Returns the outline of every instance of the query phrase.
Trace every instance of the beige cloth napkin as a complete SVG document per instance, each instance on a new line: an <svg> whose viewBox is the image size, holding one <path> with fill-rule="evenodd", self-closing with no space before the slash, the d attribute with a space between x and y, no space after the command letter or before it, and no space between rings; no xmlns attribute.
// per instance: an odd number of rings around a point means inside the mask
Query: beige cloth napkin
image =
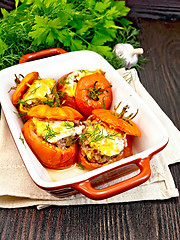
<svg viewBox="0 0 180 240"><path fill-rule="evenodd" d="M180 133L169 118L165 114L144 88L140 82L137 73L135 69L126 71L123 69L117 70L131 85L144 101L162 122L169 134L169 143L165 149L153 157L151 161L151 167L152 173L150 179L142 185L123 193L105 200L97 201L92 200L80 194L75 195L65 198L60 199L53 196L37 187L31 179L24 166L8 128L8 127L2 111L0 123L0 132L1 136L0 141L0 207L5 208L17 208L22 207L35 206L39 209L52 205L60 206L65 205L101 204L124 202L129 202L147 200L169 199L170 198L179 196L178 190L175 186L172 176L168 167L169 164L180 162ZM119 180L115 180L111 184L116 182Z"/></svg>

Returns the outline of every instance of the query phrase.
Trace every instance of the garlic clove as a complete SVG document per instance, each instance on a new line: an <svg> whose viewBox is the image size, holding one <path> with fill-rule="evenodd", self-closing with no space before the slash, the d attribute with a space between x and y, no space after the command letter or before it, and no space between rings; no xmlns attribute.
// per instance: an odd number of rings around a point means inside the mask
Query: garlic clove
<svg viewBox="0 0 180 240"><path fill-rule="evenodd" d="M115 45L113 51L116 55L117 56L124 59L126 62L125 68L126 67L131 67L133 65L137 64L138 60L138 55L139 55L143 54L143 50L142 48L138 48L134 49L134 48L131 44L125 43L119 43Z"/></svg>
<svg viewBox="0 0 180 240"><path fill-rule="evenodd" d="M137 48L132 50L132 55L138 54L139 55L143 54L143 52L144 52L142 48Z"/></svg>

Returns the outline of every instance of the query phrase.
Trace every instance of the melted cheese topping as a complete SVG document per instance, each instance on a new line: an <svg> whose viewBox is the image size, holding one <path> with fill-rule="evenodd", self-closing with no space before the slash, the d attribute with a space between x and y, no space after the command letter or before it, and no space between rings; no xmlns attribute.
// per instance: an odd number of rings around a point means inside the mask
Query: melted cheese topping
<svg viewBox="0 0 180 240"><path fill-rule="evenodd" d="M112 156L117 155L123 150L126 145L126 137L125 135L121 135L121 133L116 131L109 128L105 128L99 124L98 125L98 128L96 123L96 125L90 126L86 129L87 136L89 136L86 142L86 144L88 143L92 149L98 149L96 150L100 151L101 155ZM90 154L90 152L87 153Z"/></svg>
<svg viewBox="0 0 180 240"><path fill-rule="evenodd" d="M33 118L33 122L35 126L36 132L39 137L41 137L46 141L51 143L55 143L59 141L59 140L63 138L72 136L79 135L81 134L84 127L83 125L74 127L74 123L73 122L65 121L42 121L35 118Z"/></svg>
<svg viewBox="0 0 180 240"><path fill-rule="evenodd" d="M75 71L68 75L64 83L65 83L63 90L69 97L73 97L75 94L77 83L82 77L90 75L97 72L102 73L102 71L100 70L91 71L87 70L75 70Z"/></svg>
<svg viewBox="0 0 180 240"><path fill-rule="evenodd" d="M28 91L24 94L23 99L27 104L31 104L35 102L36 102L37 99L41 101L41 102L45 102L47 100L47 96L49 96L50 95L52 90L56 83L57 82L53 79L41 79L39 80L35 80L31 86L30 84Z"/></svg>

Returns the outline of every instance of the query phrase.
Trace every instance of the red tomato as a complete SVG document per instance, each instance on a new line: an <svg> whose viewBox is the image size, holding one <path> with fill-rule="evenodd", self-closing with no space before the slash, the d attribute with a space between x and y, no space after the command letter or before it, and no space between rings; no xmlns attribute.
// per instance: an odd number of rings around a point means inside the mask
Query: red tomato
<svg viewBox="0 0 180 240"><path fill-rule="evenodd" d="M131 120L127 120L120 118L118 118L118 114L110 110L101 109L97 109L92 111L93 115L94 115L102 121L106 123L113 128L118 129L130 135L132 135L140 137L141 135L141 133L139 129L135 123Z"/></svg>
<svg viewBox="0 0 180 240"><path fill-rule="evenodd" d="M22 79L22 80L18 86L13 94L12 98L12 102L15 106L22 97L25 92L28 88L28 85L33 83L34 81L34 80L38 79L39 75L38 72L32 72L28 74Z"/></svg>
<svg viewBox="0 0 180 240"><path fill-rule="evenodd" d="M29 110L27 115L30 119L23 125L22 132L27 143L40 162L45 166L49 168L56 169L61 169L68 168L75 164L78 152L78 143L76 142L64 150L50 143L43 140L43 138L38 136L35 129L33 122L33 117L44 120L57 120L66 121L66 120L70 121L79 120L84 117L77 111L67 106L61 107L50 107L47 105L39 105L34 107Z"/></svg>
<svg viewBox="0 0 180 240"><path fill-rule="evenodd" d="M75 93L75 99L77 106L79 110L83 115L87 117L87 116L91 115L93 109L109 109L111 105L112 101L112 93L111 86L107 79L105 78L103 74L97 72L93 74L89 75L83 77L78 81Z"/></svg>
<svg viewBox="0 0 180 240"><path fill-rule="evenodd" d="M60 149L62 148L57 147L50 143L43 141L43 139L36 134L32 119L29 119L24 125L22 129L22 132L27 143L40 162L45 166L52 169L63 169L71 167L76 162L76 158L78 153L78 145L75 141L70 147L65 150Z"/></svg>

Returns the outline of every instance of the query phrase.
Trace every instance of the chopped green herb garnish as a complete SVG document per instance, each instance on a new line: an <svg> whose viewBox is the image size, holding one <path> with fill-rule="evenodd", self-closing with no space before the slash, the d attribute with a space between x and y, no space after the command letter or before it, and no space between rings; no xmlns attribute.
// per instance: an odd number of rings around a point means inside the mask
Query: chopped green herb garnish
<svg viewBox="0 0 180 240"><path fill-rule="evenodd" d="M20 137L19 138L25 147L27 147L25 145L25 141L23 137L22 137L20 132Z"/></svg>
<svg viewBox="0 0 180 240"><path fill-rule="evenodd" d="M106 133L105 135L103 131L107 131L104 129L100 128L100 124L102 123L97 123L91 126L90 131L87 127L84 132L84 134L83 132L79 138L79 140L80 144L84 144L82 143L87 140L89 142L95 142L93 143L100 141L102 141L104 139L112 139L117 136L122 134L120 133L122 132L118 132Z"/></svg>
<svg viewBox="0 0 180 240"><path fill-rule="evenodd" d="M76 164L76 165L80 170L84 170L84 167L80 164Z"/></svg>
<svg viewBox="0 0 180 240"><path fill-rule="evenodd" d="M48 123L45 129L47 132L45 136L45 139L43 140L47 141L55 137L58 133L53 130L50 126L49 123Z"/></svg>
<svg viewBox="0 0 180 240"><path fill-rule="evenodd" d="M57 89L57 85L56 83L52 90L52 93L54 97L54 106L56 107L60 107L61 105L59 93Z"/></svg>
<svg viewBox="0 0 180 240"><path fill-rule="evenodd" d="M31 99L23 100L24 99L19 100L16 104L22 104L23 106L27 106L29 104L26 102L34 100L36 98L29 98Z"/></svg>
<svg viewBox="0 0 180 240"><path fill-rule="evenodd" d="M64 120L64 124L65 128L69 129L74 128L74 123L73 122L65 121Z"/></svg>
<svg viewBox="0 0 180 240"><path fill-rule="evenodd" d="M31 95L35 94L36 92L41 86L39 86L29 92Z"/></svg>
<svg viewBox="0 0 180 240"><path fill-rule="evenodd" d="M13 112L20 118L21 118L27 115L27 112Z"/></svg>

